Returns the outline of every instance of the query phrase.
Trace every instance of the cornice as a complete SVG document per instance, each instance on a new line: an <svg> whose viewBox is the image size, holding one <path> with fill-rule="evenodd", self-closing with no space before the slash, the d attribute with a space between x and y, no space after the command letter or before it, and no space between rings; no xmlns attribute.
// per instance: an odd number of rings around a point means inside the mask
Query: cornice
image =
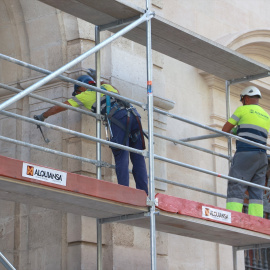
<svg viewBox="0 0 270 270"><path fill-rule="evenodd" d="M213 113L210 115L210 119L216 120L224 122L226 121L226 118L223 116Z"/></svg>
<svg viewBox="0 0 270 270"><path fill-rule="evenodd" d="M164 110L168 111L173 109L175 105L175 101L164 98L160 96L154 95L153 98L153 102L154 106L156 106Z"/></svg>
<svg viewBox="0 0 270 270"><path fill-rule="evenodd" d="M34 77L19 81L18 84L21 88L22 89L26 89L37 82L44 78L46 76L37 76L39 77ZM67 85L68 83L64 81L60 80L56 78L55 78L39 88L39 89L48 88L48 87L51 88L52 86L59 85Z"/></svg>

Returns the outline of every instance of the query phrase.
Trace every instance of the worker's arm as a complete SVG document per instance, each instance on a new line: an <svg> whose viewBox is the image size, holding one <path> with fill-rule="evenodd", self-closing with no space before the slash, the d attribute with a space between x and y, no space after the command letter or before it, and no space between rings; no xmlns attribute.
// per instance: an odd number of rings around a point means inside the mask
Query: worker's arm
<svg viewBox="0 0 270 270"><path fill-rule="evenodd" d="M66 110L67 110L67 109L58 105L56 105L52 107L45 112L39 115L35 115L34 117L36 120L43 121L50 116ZM64 104L72 106L71 105L68 101L66 101L62 103L64 103Z"/></svg>
<svg viewBox="0 0 270 270"><path fill-rule="evenodd" d="M49 117L50 116L54 115L60 112L67 110L67 109L58 105L56 105L52 107L45 112L44 111L43 115L45 119ZM64 103L64 104L72 106L71 105L68 101L66 101L62 103Z"/></svg>
<svg viewBox="0 0 270 270"><path fill-rule="evenodd" d="M234 125L227 121L224 125L222 129L222 131L229 133L231 133L231 131L235 125Z"/></svg>

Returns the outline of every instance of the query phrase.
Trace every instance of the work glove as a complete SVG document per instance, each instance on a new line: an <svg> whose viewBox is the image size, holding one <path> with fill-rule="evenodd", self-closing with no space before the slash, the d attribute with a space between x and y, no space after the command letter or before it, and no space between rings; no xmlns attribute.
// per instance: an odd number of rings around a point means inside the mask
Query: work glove
<svg viewBox="0 0 270 270"><path fill-rule="evenodd" d="M89 76L91 76L96 82L96 70L89 68L87 72Z"/></svg>
<svg viewBox="0 0 270 270"><path fill-rule="evenodd" d="M42 123L45 119L44 115L43 114L43 113L39 115L34 115L34 119L40 121L42 121Z"/></svg>
<svg viewBox="0 0 270 270"><path fill-rule="evenodd" d="M232 128L230 133L234 135L237 135L238 126Z"/></svg>

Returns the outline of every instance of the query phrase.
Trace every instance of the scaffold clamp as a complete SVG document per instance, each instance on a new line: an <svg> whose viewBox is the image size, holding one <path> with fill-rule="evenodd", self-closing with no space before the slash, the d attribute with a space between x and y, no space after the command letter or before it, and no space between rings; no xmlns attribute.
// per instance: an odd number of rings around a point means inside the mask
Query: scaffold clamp
<svg viewBox="0 0 270 270"><path fill-rule="evenodd" d="M148 198L147 196L147 203L146 201L147 206L151 206L149 207L154 206L158 206L158 198L153 199L155 200L150 200L149 196Z"/></svg>

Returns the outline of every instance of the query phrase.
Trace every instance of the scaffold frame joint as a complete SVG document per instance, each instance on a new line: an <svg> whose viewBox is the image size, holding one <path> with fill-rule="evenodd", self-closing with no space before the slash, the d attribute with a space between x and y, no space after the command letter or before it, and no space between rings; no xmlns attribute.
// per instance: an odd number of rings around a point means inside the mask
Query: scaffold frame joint
<svg viewBox="0 0 270 270"><path fill-rule="evenodd" d="M153 199L155 200L150 200L149 196L148 198L147 196L147 201L146 202L147 206L151 206L150 207L154 206L158 206L158 198Z"/></svg>

